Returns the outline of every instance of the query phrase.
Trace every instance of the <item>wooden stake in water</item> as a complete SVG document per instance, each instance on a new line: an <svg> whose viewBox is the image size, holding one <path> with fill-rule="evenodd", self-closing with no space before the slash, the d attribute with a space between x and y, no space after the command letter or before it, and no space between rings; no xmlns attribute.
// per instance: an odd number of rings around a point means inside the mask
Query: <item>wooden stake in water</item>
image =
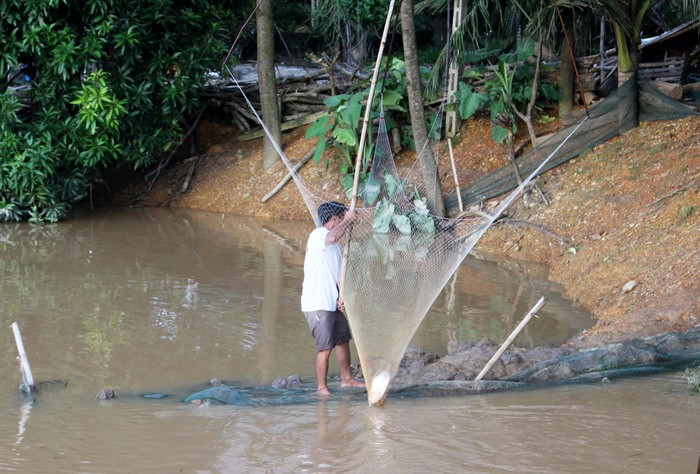
<svg viewBox="0 0 700 474"><path fill-rule="evenodd" d="M36 388L30 366L24 347L18 324L14 321L11 326L13 331L19 355L21 369L24 380L27 384L30 390L34 392Z"/></svg>
<svg viewBox="0 0 700 474"><path fill-rule="evenodd" d="M530 320L546 303L548 299L541 297L541 298L529 312L521 322L513 331L507 339L477 376L474 381L481 380L505 351L519 333Z"/></svg>

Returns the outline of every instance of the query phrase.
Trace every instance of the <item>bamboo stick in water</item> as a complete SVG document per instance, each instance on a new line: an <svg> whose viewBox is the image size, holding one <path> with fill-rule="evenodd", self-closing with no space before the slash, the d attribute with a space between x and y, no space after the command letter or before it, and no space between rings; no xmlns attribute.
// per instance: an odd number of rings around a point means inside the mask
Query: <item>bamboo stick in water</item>
<svg viewBox="0 0 700 474"><path fill-rule="evenodd" d="M11 326L13 331L17 347L19 354L20 364L24 379L32 392L36 390L35 384L27 356L24 347L18 324L14 321Z"/></svg>
<svg viewBox="0 0 700 474"><path fill-rule="evenodd" d="M475 381L481 380L491 368L494 364L502 355L519 333L530 320L546 303L548 299L542 297L529 312L521 322L513 331L507 339L488 362L475 379Z"/></svg>

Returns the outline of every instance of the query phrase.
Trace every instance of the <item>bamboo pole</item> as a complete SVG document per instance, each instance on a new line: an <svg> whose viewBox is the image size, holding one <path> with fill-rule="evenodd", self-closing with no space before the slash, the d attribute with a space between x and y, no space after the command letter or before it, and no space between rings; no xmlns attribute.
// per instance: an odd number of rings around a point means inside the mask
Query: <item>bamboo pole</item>
<svg viewBox="0 0 700 474"><path fill-rule="evenodd" d="M450 158L453 175L455 183L455 189L457 194L459 207L459 211L464 212L463 205L458 177L453 151L452 143L452 139L448 137L447 139Z"/></svg>
<svg viewBox="0 0 700 474"><path fill-rule="evenodd" d="M14 335L17 347L19 353L20 365L24 380L27 384L31 392L35 392L36 388L34 381L33 376L25 350L19 328L18 323L14 322L11 325Z"/></svg>
<svg viewBox="0 0 700 474"><path fill-rule="evenodd" d="M539 301L535 305L528 313L518 326L517 326L506 340L488 362L474 380L478 381L482 379L495 363L499 359L515 338L536 313L547 303L547 299L545 297L541 297Z"/></svg>
<svg viewBox="0 0 700 474"><path fill-rule="evenodd" d="M354 210L357 196L357 190L359 183L360 170L364 151L368 125L370 120L372 104L384 49L390 26L395 0L391 0L389 5L380 46L378 52L370 88L369 96L367 102L365 110L358 151L356 159L356 164L351 201L350 206L350 210Z"/></svg>
<svg viewBox="0 0 700 474"><path fill-rule="evenodd" d="M350 205L349 210L354 210L356 204L362 158L364 151L368 127L371 115L371 109L381 64L381 60L389 31L395 0L391 0L388 10L381 41L376 61L365 111L356 161L354 178ZM349 239L348 237L347 242L344 248L339 283L339 287L341 295L344 287L346 268L346 264L349 253ZM350 237L351 227L349 227L345 234Z"/></svg>
<svg viewBox="0 0 700 474"><path fill-rule="evenodd" d="M356 204L360 173L364 151L368 127L371 115L371 109L384 49L390 26L395 0L391 0L389 6L384 28L371 83L369 95L366 106L358 151L356 158L355 172L350 207L350 211L354 210ZM339 283L339 292L342 297L343 294L350 244L350 235L352 231L352 223L346 231L346 245L344 246ZM370 406L377 405L383 405L391 376L385 371L376 376L373 382L377 382L377 387L383 394L379 401L374 403L369 399L370 395L369 391L373 384L370 384L368 390L368 399ZM362 354L359 355L362 363Z"/></svg>

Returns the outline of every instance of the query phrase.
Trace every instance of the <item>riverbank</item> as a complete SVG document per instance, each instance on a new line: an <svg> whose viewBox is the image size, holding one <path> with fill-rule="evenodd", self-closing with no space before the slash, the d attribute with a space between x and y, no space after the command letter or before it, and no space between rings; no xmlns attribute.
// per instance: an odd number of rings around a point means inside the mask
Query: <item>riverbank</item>
<svg viewBox="0 0 700 474"><path fill-rule="evenodd" d="M600 145L539 178L539 184L550 204L545 206L534 194L525 206L521 200L509 210L509 221L495 225L475 248L477 252L543 263L549 267L549 279L565 286L567 296L587 308L597 320L596 325L573 339L570 344L586 348L616 341L687 330L700 324L700 205L700 117L691 117L681 120L644 123L637 128ZM120 193L115 202L119 204L189 208L242 215L291 219L308 219L308 212L294 185L290 183L266 203L260 201L287 173L281 163L264 172L261 167L260 140L236 143L233 127L211 118L203 121L196 131L197 156L165 170L149 192L145 183L136 182ZM460 182L465 184L504 165L507 151L489 139L490 125L485 121L470 121L463 125L455 151ZM312 189L338 190L337 199L343 199L336 162L328 154L320 164L308 163L300 171L302 179ZM295 161L310 152L316 142L305 139L303 128L284 135L284 152ZM452 190L454 183L446 157L439 162L444 193ZM412 164L416 155L409 152L396 157L399 168ZM186 194L181 192L187 175L191 176Z"/></svg>

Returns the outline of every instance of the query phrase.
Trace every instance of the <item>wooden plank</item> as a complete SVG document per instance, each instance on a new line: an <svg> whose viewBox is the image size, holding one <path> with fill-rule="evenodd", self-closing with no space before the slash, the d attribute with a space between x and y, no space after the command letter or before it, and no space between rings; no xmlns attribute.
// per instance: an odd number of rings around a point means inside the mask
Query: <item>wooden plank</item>
<svg viewBox="0 0 700 474"><path fill-rule="evenodd" d="M664 94L676 100L680 100L683 95L683 88L678 84L656 80L655 79L654 83Z"/></svg>
<svg viewBox="0 0 700 474"><path fill-rule="evenodd" d="M682 86L683 92L688 95L692 94L694 92L700 92L700 82L694 82L696 83L687 84Z"/></svg>
<svg viewBox="0 0 700 474"><path fill-rule="evenodd" d="M678 66L678 65L682 66L684 63L684 58L677 58L679 59L668 60L660 62L638 63L638 67L642 68L653 67L661 67Z"/></svg>
<svg viewBox="0 0 700 474"><path fill-rule="evenodd" d="M683 68L671 67L644 67L637 70L650 74L674 74L683 72Z"/></svg>
<svg viewBox="0 0 700 474"><path fill-rule="evenodd" d="M640 70L672 70L670 71L677 70L682 70L683 68L683 64L679 64L677 65L676 64L669 66L664 65L660 66L658 65L652 66L646 65L639 65L638 68Z"/></svg>
<svg viewBox="0 0 700 474"><path fill-rule="evenodd" d="M674 73L666 72L653 73L641 71L639 71L639 77L647 79L652 79L665 80L668 82L674 82L679 83L681 76L681 72Z"/></svg>
<svg viewBox="0 0 700 474"><path fill-rule="evenodd" d="M281 130L284 131L292 129L314 122L318 118L326 114L325 110L298 118L291 121L283 122L281 125ZM259 128L241 135L238 137L237 141L246 141L262 137L264 133L263 128Z"/></svg>

